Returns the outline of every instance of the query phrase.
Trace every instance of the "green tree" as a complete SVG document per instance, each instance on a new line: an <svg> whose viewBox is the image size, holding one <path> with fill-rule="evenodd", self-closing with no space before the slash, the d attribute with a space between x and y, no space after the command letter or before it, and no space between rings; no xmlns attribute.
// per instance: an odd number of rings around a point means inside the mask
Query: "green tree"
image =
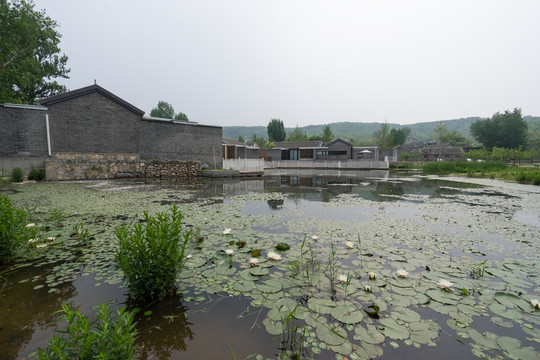
<svg viewBox="0 0 540 360"><path fill-rule="evenodd" d="M321 137L322 141L327 142L333 141L334 135L329 125L326 125L323 129L322 135Z"/></svg>
<svg viewBox="0 0 540 360"><path fill-rule="evenodd" d="M242 135L239 135L238 137L238 141L242 142L243 144L245 141Z"/></svg>
<svg viewBox="0 0 540 360"><path fill-rule="evenodd" d="M287 138L288 141L306 141L308 138L305 132L304 132L300 129L298 125L297 124L295 128L292 132L288 133Z"/></svg>
<svg viewBox="0 0 540 360"><path fill-rule="evenodd" d="M496 112L492 118L478 120L471 124L470 131L475 140L481 143L489 149L494 147L516 149L522 145L526 145L528 127L527 123L522 119L521 109L516 108L511 112L507 110L503 113Z"/></svg>
<svg viewBox="0 0 540 360"><path fill-rule="evenodd" d="M394 128L390 130L388 142L391 148L392 148L399 145L404 144L408 136L410 135L411 131L412 130L407 127L405 127L401 129L396 129Z"/></svg>
<svg viewBox="0 0 540 360"><path fill-rule="evenodd" d="M157 107L153 108L150 113L150 116L154 117L170 119L174 119L175 113L174 109L171 104L168 103L164 101L159 101L157 105Z"/></svg>
<svg viewBox="0 0 540 360"><path fill-rule="evenodd" d="M389 126L387 122L383 122L377 131L375 131L374 136L376 139L377 144L380 146L381 150L385 150L390 148L392 146L389 142L390 138L389 137L389 133L390 131Z"/></svg>
<svg viewBox="0 0 540 360"><path fill-rule="evenodd" d="M182 112L178 112L174 117L174 119L180 121L189 122L189 120L186 114Z"/></svg>
<svg viewBox="0 0 540 360"><path fill-rule="evenodd" d="M250 140L258 144L260 148L263 148L267 146L268 142L267 140L261 137L257 137L257 136L258 135L254 134L252 139Z"/></svg>
<svg viewBox="0 0 540 360"><path fill-rule="evenodd" d="M284 126L283 122L279 119L273 117L267 126L267 132L269 140L269 141L274 142L280 142L285 140L287 136Z"/></svg>
<svg viewBox="0 0 540 360"><path fill-rule="evenodd" d="M433 133L432 137L440 143L449 144L453 146L462 146L470 144L469 139L456 131L449 131L446 126L441 122L433 129Z"/></svg>
<svg viewBox="0 0 540 360"><path fill-rule="evenodd" d="M56 30L58 23L46 15L44 10L38 11L34 9L34 4L25 0L0 0L0 27L1 31L0 40L0 103L19 103L36 104L39 99L67 91L65 86L58 84L55 78L67 78L70 71L66 66L68 58L65 54L60 54L59 46L61 34Z"/></svg>

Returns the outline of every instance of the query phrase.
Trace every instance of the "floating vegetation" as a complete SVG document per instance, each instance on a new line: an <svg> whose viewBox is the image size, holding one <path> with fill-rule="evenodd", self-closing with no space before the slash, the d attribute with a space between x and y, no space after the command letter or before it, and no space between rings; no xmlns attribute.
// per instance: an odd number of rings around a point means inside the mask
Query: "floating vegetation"
<svg viewBox="0 0 540 360"><path fill-rule="evenodd" d="M458 341L468 345L471 354L478 357L538 358L540 311L536 308L540 283L540 223L518 221L520 213L539 214L540 194L502 188L496 193L480 187L452 190L452 194L427 195L412 187L409 192L393 191L391 200L380 201L364 187L352 187L345 193L338 193L322 202L278 191L232 195L195 196L194 191L151 187L143 191L108 191L106 197L101 187L88 188L86 183L39 184L28 186L12 196L14 203L23 205L39 200L35 213L46 219L50 204L63 204L64 228L52 226L42 236L56 236L55 245L26 255L20 263L33 261L33 266L53 266L45 275L45 282L32 285L56 289L60 284L92 274L96 284L121 284L124 274L114 265L117 246L112 229L146 221L140 217L140 208L154 214L167 210L172 201L184 215L183 223L190 227L200 227L201 233L187 244L184 270L175 278L180 291L194 294L183 301L207 298L216 294L249 299L250 307L259 309L255 323L269 334L279 337L279 349L288 356L326 358L330 351L338 359L377 358L393 348L437 346L440 341ZM85 244L67 231L82 223L92 235ZM258 210L269 201L280 201L279 209ZM346 239L359 239L349 247Z"/></svg>

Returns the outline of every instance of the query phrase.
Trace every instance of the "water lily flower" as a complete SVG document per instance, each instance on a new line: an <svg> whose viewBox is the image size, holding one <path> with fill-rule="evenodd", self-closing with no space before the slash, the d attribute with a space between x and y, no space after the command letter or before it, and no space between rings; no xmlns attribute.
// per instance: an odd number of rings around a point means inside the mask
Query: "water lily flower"
<svg viewBox="0 0 540 360"><path fill-rule="evenodd" d="M230 249L226 249L225 252L227 255L232 256L234 252L234 250Z"/></svg>
<svg viewBox="0 0 540 360"><path fill-rule="evenodd" d="M268 258L272 260L277 261L281 260L282 258L280 254L273 252L269 252L267 255Z"/></svg>
<svg viewBox="0 0 540 360"><path fill-rule="evenodd" d="M404 278L408 276L408 272L404 269L401 269L397 270L397 275L400 277Z"/></svg>
<svg viewBox="0 0 540 360"><path fill-rule="evenodd" d="M365 285L364 289L366 290L364 291L371 292L372 292L371 286L367 285Z"/></svg>
<svg viewBox="0 0 540 360"><path fill-rule="evenodd" d="M249 258L249 264L253 267L258 265L259 261L257 258Z"/></svg>
<svg viewBox="0 0 540 360"><path fill-rule="evenodd" d="M540 309L540 301L537 299L531 299L530 301L532 306L537 309Z"/></svg>
<svg viewBox="0 0 540 360"><path fill-rule="evenodd" d="M29 238L28 243L34 243L38 241L37 239L30 239Z"/></svg>
<svg viewBox="0 0 540 360"><path fill-rule="evenodd" d="M51 241L51 242L55 240L55 237L47 237L46 240Z"/></svg>
<svg viewBox="0 0 540 360"><path fill-rule="evenodd" d="M190 259L192 256L193 255L189 254L186 256L186 259Z"/></svg>
<svg viewBox="0 0 540 360"><path fill-rule="evenodd" d="M354 248L354 244L353 243L349 241L349 242L346 243L346 246L349 250L350 249Z"/></svg>
<svg viewBox="0 0 540 360"><path fill-rule="evenodd" d="M342 283L346 283L348 279L349 278L345 275L339 275L337 278L338 282Z"/></svg>
<svg viewBox="0 0 540 360"><path fill-rule="evenodd" d="M35 223L30 223L25 226L27 228L31 228L35 226Z"/></svg>
<svg viewBox="0 0 540 360"><path fill-rule="evenodd" d="M370 280L375 280L376 278L376 273L374 272L370 272L369 271L368 276Z"/></svg>
<svg viewBox="0 0 540 360"><path fill-rule="evenodd" d="M453 283L449 281L444 279L440 279L437 283L438 287L439 287L447 291L449 291L453 284Z"/></svg>
<svg viewBox="0 0 540 360"><path fill-rule="evenodd" d="M312 235L312 240L317 241L319 237L315 235Z"/></svg>
<svg viewBox="0 0 540 360"><path fill-rule="evenodd" d="M232 230L233 229L227 228L223 230L223 234L226 235L231 234Z"/></svg>
<svg viewBox="0 0 540 360"><path fill-rule="evenodd" d="M43 248L47 246L47 244L39 244L35 247L38 248Z"/></svg>

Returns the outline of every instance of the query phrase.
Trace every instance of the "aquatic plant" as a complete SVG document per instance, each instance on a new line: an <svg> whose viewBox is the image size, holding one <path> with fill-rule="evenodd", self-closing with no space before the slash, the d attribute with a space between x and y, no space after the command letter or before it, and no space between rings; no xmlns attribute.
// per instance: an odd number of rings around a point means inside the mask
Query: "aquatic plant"
<svg viewBox="0 0 540 360"><path fill-rule="evenodd" d="M15 256L19 249L29 241L37 232L37 230L33 223L29 223L27 215L24 210L15 208L12 204L10 199L6 196L0 195L0 268L10 259Z"/></svg>
<svg viewBox="0 0 540 360"><path fill-rule="evenodd" d="M437 286L447 291L449 291L453 285L453 283L449 281L444 279L440 279L437 283Z"/></svg>
<svg viewBox="0 0 540 360"><path fill-rule="evenodd" d="M166 213L159 213L154 217L144 212L146 223L144 227L141 223L133 225L131 232L124 226L116 229L116 235L120 242L120 246L116 258L118 266L124 273L124 277L127 281L130 293L137 298L162 298L174 290L177 276L182 269L185 259L184 255L188 242L195 236L198 229L184 229L182 223L183 215L174 204L170 215Z"/></svg>
<svg viewBox="0 0 540 360"><path fill-rule="evenodd" d="M404 269L398 269L397 271L397 275L402 278L406 278L408 276L408 272Z"/></svg>
<svg viewBox="0 0 540 360"><path fill-rule="evenodd" d="M485 267L487 260L484 261L473 266L470 272L470 276L475 279L479 278L484 276L485 271Z"/></svg>
<svg viewBox="0 0 540 360"><path fill-rule="evenodd" d="M109 304L102 304L98 306L95 320L89 321L88 316L79 312L78 308L74 308L72 304L62 303L63 320L68 324L65 330L58 331L48 343L47 349L38 349L38 360L61 359L134 359L137 352L135 341L137 336L137 331L133 322L135 312L130 312L123 308L116 311L116 317L112 316Z"/></svg>

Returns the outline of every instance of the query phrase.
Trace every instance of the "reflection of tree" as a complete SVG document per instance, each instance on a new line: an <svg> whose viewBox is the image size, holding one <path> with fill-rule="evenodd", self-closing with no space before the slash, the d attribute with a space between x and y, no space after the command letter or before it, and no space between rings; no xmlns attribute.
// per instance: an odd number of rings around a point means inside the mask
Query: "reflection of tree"
<svg viewBox="0 0 540 360"><path fill-rule="evenodd" d="M376 191L378 195L389 195L402 196L405 192L402 186L396 184L386 183L379 183L376 188ZM395 201L395 199L382 197L379 201Z"/></svg>
<svg viewBox="0 0 540 360"><path fill-rule="evenodd" d="M180 350L186 351L186 338L193 341L194 335L190 327L192 323L188 322L186 315L187 308L182 304L182 298L180 294L175 294L157 302L153 303L141 310L136 316L137 328L139 332L139 337L137 341L141 358L146 359L170 359L172 352ZM151 315L143 315L148 311L152 311Z"/></svg>
<svg viewBox="0 0 540 360"><path fill-rule="evenodd" d="M267 203L270 209L273 210L280 210L284 203L284 200L267 200Z"/></svg>
<svg viewBox="0 0 540 360"><path fill-rule="evenodd" d="M71 282L55 286L56 292L48 294L50 287L45 286L39 289L33 289L39 285L43 285L48 271L53 265L37 267L30 266L17 270L9 275L2 275L7 281L0 297L0 346L2 359L14 359L18 358L23 347L30 342L36 329L45 327L59 317L55 312L61 308L61 303L70 299L76 295L75 289Z"/></svg>

